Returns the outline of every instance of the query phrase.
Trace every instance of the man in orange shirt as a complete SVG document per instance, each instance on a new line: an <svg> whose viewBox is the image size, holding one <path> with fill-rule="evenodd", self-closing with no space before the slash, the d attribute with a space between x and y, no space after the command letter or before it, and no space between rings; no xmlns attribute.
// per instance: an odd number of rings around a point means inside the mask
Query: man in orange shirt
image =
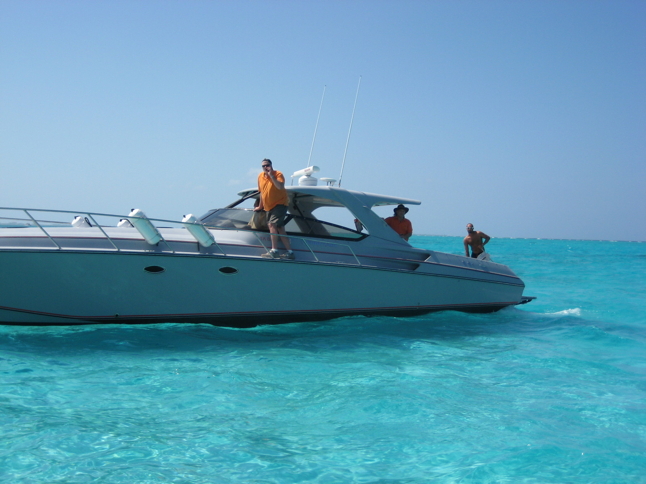
<svg viewBox="0 0 646 484"><path fill-rule="evenodd" d="M279 235L286 235L286 231L284 227L284 220L287 213L288 197L285 187L285 180L282 173L273 169L271 160L264 158L261 164L263 171L258 177L258 189L260 193L260 203L253 211L263 211L267 212L267 222L271 236L272 248L269 252L261 256L265 258L281 258L291 260L295 259L288 237L280 237L287 251L285 254L279 255L277 248Z"/></svg>
<svg viewBox="0 0 646 484"><path fill-rule="evenodd" d="M385 220L387 224L405 240L408 241L410 236L412 235L412 225L410 220L406 219L405 215L409 210L408 208L401 204L394 209L394 216L386 218Z"/></svg>

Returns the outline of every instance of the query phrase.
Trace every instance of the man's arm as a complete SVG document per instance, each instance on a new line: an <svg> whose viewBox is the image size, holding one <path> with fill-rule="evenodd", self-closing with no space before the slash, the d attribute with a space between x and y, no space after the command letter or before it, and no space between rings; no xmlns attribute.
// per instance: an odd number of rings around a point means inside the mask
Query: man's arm
<svg viewBox="0 0 646 484"><path fill-rule="evenodd" d="M413 232L412 227L412 222L411 224L409 220L408 227L408 232L401 236L407 241L409 240L410 236L412 236Z"/></svg>
<svg viewBox="0 0 646 484"><path fill-rule="evenodd" d="M466 257L469 257L469 244L468 237L465 237L464 241L464 245Z"/></svg>
<svg viewBox="0 0 646 484"><path fill-rule="evenodd" d="M258 190L259 194L258 201L259 201L258 205L254 208L254 211L264 211L264 208L260 186L260 180L258 183Z"/></svg>
<svg viewBox="0 0 646 484"><path fill-rule="evenodd" d="M284 189L284 177L282 176L278 176L276 175L276 171L272 168L269 172L269 177L273 184L277 189L282 190Z"/></svg>
<svg viewBox="0 0 646 484"><path fill-rule="evenodd" d="M483 245L483 247L488 243L491 238L491 237L486 234L482 232L479 233L479 234L482 239Z"/></svg>

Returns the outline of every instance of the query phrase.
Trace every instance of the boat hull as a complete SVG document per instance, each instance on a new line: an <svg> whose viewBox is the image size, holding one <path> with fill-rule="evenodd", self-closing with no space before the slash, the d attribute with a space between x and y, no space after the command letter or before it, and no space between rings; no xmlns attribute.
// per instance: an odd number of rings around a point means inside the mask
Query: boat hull
<svg viewBox="0 0 646 484"><path fill-rule="evenodd" d="M477 274L451 273L445 270L407 271L353 265L331 264L225 256L204 256L111 252L6 250L0 253L0 323L22 325L60 325L106 323L147 323L170 322L204 323L232 327L250 327L266 324L322 320L351 315L376 315L409 316L444 310L475 312L491 312L521 302L524 285L518 278L510 277L505 281Z"/></svg>

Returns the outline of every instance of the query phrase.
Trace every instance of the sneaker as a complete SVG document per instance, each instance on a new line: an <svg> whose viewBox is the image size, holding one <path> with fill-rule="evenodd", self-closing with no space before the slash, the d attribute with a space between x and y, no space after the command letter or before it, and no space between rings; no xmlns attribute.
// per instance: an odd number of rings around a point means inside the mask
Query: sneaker
<svg viewBox="0 0 646 484"><path fill-rule="evenodd" d="M280 255L281 260L282 259L289 260L294 260L295 258L294 252L290 251Z"/></svg>
<svg viewBox="0 0 646 484"><path fill-rule="evenodd" d="M277 251L273 250L270 250L269 252L262 254L261 255L262 258L273 259L277 259L280 257Z"/></svg>

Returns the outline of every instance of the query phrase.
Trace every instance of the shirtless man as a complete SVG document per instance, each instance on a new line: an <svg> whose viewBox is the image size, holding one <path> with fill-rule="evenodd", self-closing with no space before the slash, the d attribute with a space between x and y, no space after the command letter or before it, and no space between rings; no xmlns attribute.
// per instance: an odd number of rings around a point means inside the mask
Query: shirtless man
<svg viewBox="0 0 646 484"><path fill-rule="evenodd" d="M469 245L472 251L471 258L477 258L481 254L485 252L484 247L489 241L491 238L483 232L474 230L473 224L470 223L466 226L468 234L464 239L464 245L466 257L469 257Z"/></svg>

